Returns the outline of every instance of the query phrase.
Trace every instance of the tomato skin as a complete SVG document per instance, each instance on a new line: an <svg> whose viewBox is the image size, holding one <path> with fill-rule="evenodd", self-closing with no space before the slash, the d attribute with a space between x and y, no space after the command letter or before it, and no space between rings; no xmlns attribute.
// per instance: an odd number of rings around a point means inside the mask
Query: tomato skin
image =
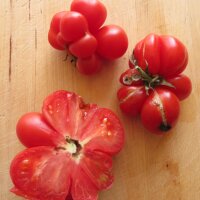
<svg viewBox="0 0 200 200"><path fill-rule="evenodd" d="M88 30L88 24L84 16L81 14L77 12L71 11L72 12L68 12L61 18L60 25L60 31L63 38L66 42L72 42L77 40L84 36L85 34Z"/></svg>
<svg viewBox="0 0 200 200"><path fill-rule="evenodd" d="M99 55L106 59L111 60L116 59L122 56L126 51L128 47L128 40L127 36L125 32L121 27L114 25L108 25L101 28L96 35L97 40L98 42L98 46L97 51Z"/></svg>
<svg viewBox="0 0 200 200"><path fill-rule="evenodd" d="M166 79L166 81L172 84L175 88L167 87L167 88L175 94L179 99L179 100L183 100L187 98L191 93L192 89L192 84L190 78L185 75L181 74L175 77Z"/></svg>
<svg viewBox="0 0 200 200"><path fill-rule="evenodd" d="M88 33L86 33L86 35L81 38L70 45L69 46L69 51L75 56L79 58L86 58L92 56L96 50L97 46L97 41L95 37Z"/></svg>
<svg viewBox="0 0 200 200"><path fill-rule="evenodd" d="M48 40L51 46L56 49L59 50L65 50L65 44L62 43L58 40L57 35L56 33L50 30L48 34Z"/></svg>
<svg viewBox="0 0 200 200"><path fill-rule="evenodd" d="M51 21L50 28L50 30L54 32L56 34L58 34L60 31L60 22L63 17L64 17L67 12L68 11L61 11L63 12L59 12L54 15Z"/></svg>
<svg viewBox="0 0 200 200"><path fill-rule="evenodd" d="M80 73L84 74L85 75L90 75L94 74L98 72L102 69L102 61L98 55L94 54L91 57L87 58L78 58L76 64L76 66Z"/></svg>
<svg viewBox="0 0 200 200"><path fill-rule="evenodd" d="M96 0L73 0L71 6L71 11L75 11L80 13L83 15L84 15L88 22L90 32L94 33L95 32L101 27L106 19L107 15L107 12L105 7L100 1Z"/></svg>
<svg viewBox="0 0 200 200"><path fill-rule="evenodd" d="M125 113L130 116L132 116L134 117L140 114L142 107L147 97L146 92L143 86L136 86L138 87L132 86L122 86L118 91L117 95L120 102L120 109Z"/></svg>
<svg viewBox="0 0 200 200"><path fill-rule="evenodd" d="M120 79L121 84L125 85L126 86L135 86L142 85L143 83L143 81L141 80L130 81L130 82L125 80L127 79L125 78L130 79L130 77L134 76L136 77L140 75L137 69L133 68L134 69L129 69L124 72L121 74Z"/></svg>
<svg viewBox="0 0 200 200"><path fill-rule="evenodd" d="M185 47L179 40L174 37L168 36L160 36L161 40L160 55L160 63L161 67L159 73L162 76L166 78L175 76L183 72L187 65L188 57L187 49Z"/></svg>
<svg viewBox="0 0 200 200"><path fill-rule="evenodd" d="M160 50L160 40L159 36L154 34L149 34L151 35L146 36L144 40L140 41L136 46L134 50L134 57L137 61L138 66L139 66L144 70L146 70L148 64L148 70L150 74L156 74L159 72L160 68L160 54L159 56Z"/></svg>
<svg viewBox="0 0 200 200"><path fill-rule="evenodd" d="M166 89L156 88L154 92L150 94L150 95L145 102L142 108L141 115L141 121L145 128L153 133L158 134L165 134L163 133L169 130L175 125L179 115L180 109L180 104L178 99L175 94Z"/></svg>
<svg viewBox="0 0 200 200"><path fill-rule="evenodd" d="M27 147L41 146L54 146L56 145L61 141L65 139L53 129L48 123L41 113L37 113L31 112L33 113L28 113L22 116L19 120L17 124L16 129L17 135L22 144L23 144Z"/></svg>
<svg viewBox="0 0 200 200"><path fill-rule="evenodd" d="M134 49L133 56L136 60L137 65L141 67L144 71L147 66L148 63L148 70L150 74L155 75L157 74L163 77L163 78L167 78L175 76L181 73L186 67L188 60L188 55L187 50L183 44L177 38L170 36L165 36L161 35L161 36L155 34L151 34L147 36L144 39L137 43ZM130 67L133 67L133 64L130 63Z"/></svg>

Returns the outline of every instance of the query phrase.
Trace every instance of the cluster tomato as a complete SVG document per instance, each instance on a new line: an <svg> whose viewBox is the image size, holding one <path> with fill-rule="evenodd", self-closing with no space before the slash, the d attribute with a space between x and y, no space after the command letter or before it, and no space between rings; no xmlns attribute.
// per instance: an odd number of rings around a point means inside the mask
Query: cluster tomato
<svg viewBox="0 0 200 200"><path fill-rule="evenodd" d="M129 62L129 69L124 72L120 77L120 81L123 85L118 92L118 98L120 102L120 107L122 111L128 115L133 116L140 115L143 125L150 131L157 134L161 134L166 131L170 130L175 124L178 118L180 110L179 101L185 99L190 95L192 88L191 81L187 76L182 74L188 63L188 55L187 50L183 44L177 39L175 37L152 34L150 34L136 44L133 53Z"/></svg>
<svg viewBox="0 0 200 200"><path fill-rule="evenodd" d="M128 45L128 41L127 36L124 30L118 26L114 25L107 25L102 27L105 21L107 16L107 12L105 6L98 0L72 0L70 11L66 11L60 12L54 15L52 19L48 36L49 42L53 47L59 50L66 50L77 59L76 64L77 69L82 73L87 75L97 73L102 67L102 60L111 60L116 59L120 57L126 52Z"/></svg>
<svg viewBox="0 0 200 200"><path fill-rule="evenodd" d="M11 190L14 193L27 199L42 200L97 200L99 191L110 187L113 181L112 166L112 157L120 151L124 142L124 130L117 116L111 111L104 108L100 108L95 104L85 104L80 96L70 92L64 91L57 91L47 97L44 101L42 109L42 113L28 113L21 117L17 125L17 134L20 141L28 148L18 154L12 161L10 169L10 173L14 186Z"/></svg>

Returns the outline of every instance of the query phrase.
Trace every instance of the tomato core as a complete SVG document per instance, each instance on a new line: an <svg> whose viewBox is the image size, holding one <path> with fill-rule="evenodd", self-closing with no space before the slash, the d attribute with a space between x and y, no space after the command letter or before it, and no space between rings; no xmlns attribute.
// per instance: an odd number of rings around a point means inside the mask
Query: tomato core
<svg viewBox="0 0 200 200"><path fill-rule="evenodd" d="M68 137L66 137L66 143L63 145L56 147L57 150L63 150L69 153L74 157L77 157L79 155L82 148L82 147L78 141L73 139L71 139Z"/></svg>

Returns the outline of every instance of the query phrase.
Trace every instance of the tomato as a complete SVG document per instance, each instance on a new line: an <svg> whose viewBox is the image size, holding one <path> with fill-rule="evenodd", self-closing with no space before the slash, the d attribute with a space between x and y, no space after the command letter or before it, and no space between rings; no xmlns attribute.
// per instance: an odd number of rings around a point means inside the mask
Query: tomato
<svg viewBox="0 0 200 200"><path fill-rule="evenodd" d="M123 86L123 87L119 89L117 95L120 103L120 107L123 112L130 116L132 116L134 117L140 114L142 107L147 97L145 89L143 86L134 87L134 86L129 87L125 86Z"/></svg>
<svg viewBox="0 0 200 200"><path fill-rule="evenodd" d="M83 15L84 15L88 22L90 32L95 32L102 26L105 21L107 16L107 12L105 6L98 0L73 0L71 6L71 10L74 11L81 13Z"/></svg>
<svg viewBox="0 0 200 200"><path fill-rule="evenodd" d="M118 153L121 149L124 143L124 130L117 116L111 111L104 108L100 108L95 104L85 104L81 97L73 93L65 91L57 91L47 97L44 101L42 109L42 113L30 113L23 116L19 121L17 127L17 132L19 137L22 142L31 147L19 153L13 160L10 167L10 173L14 186L11 191L18 195L27 199L58 200L65 200L96 199L100 190L109 188L113 182L112 165L112 156ZM41 135L41 141L35 139ZM50 140L50 143L45 142Z"/></svg>
<svg viewBox="0 0 200 200"><path fill-rule="evenodd" d="M77 12L70 11L72 12L68 12L61 18L60 25L60 31L62 36L65 41L70 42L77 41L75 40L79 39L85 35L85 34L88 30L88 25L87 21L83 15Z"/></svg>
<svg viewBox="0 0 200 200"><path fill-rule="evenodd" d="M152 93L151 93L145 102L142 108L141 113L141 121L145 128L152 132L157 134L161 134L166 131L170 130L175 124L178 118L180 110L180 104L178 99L175 94L165 89L158 88Z"/></svg>
<svg viewBox="0 0 200 200"><path fill-rule="evenodd" d="M190 79L186 76L180 73L186 68L188 61L188 55L186 47L177 39L175 37L152 34L150 34L136 44L128 64L129 64L129 69L122 73L120 77L120 81L124 86L118 90L118 97L121 109L126 115L136 116L140 114L143 125L150 131L157 134L161 134L171 129L175 125L178 118L180 109L179 100L182 100L186 98L191 94L192 86Z"/></svg>
<svg viewBox="0 0 200 200"><path fill-rule="evenodd" d="M76 66L80 73L87 75L89 75L94 74L100 71L102 67L102 62L99 56L95 54L94 53L91 57L87 58L78 58L76 64Z"/></svg>
<svg viewBox="0 0 200 200"><path fill-rule="evenodd" d="M69 51L75 56L79 58L86 58L92 56L96 50L97 46L97 42L96 38L92 35L88 33L86 33L86 35L81 38L73 43L69 46Z"/></svg>
<svg viewBox="0 0 200 200"><path fill-rule="evenodd" d="M180 99L178 100L183 100L187 98L190 94L192 90L192 84L190 78L185 75L181 74L175 77L166 79L167 82L171 83L174 87L167 88L170 90Z"/></svg>
<svg viewBox="0 0 200 200"><path fill-rule="evenodd" d="M58 36L58 35L54 33L54 32L50 30L48 34L48 40L52 47L53 47L58 50L65 50L65 44L61 43L57 36Z"/></svg>
<svg viewBox="0 0 200 200"><path fill-rule="evenodd" d="M103 27L97 32L96 37L98 42L98 46L97 50L98 54L104 58L111 60L116 59L122 56L126 51L128 47L128 39L126 34L124 30L118 26L114 25L108 25Z"/></svg>
<svg viewBox="0 0 200 200"><path fill-rule="evenodd" d="M183 44L177 39L175 37L169 36L159 36L155 34L151 34L147 36L137 44L136 45L133 52L134 63L135 63L139 66L144 70L148 67L148 72L152 75L158 74L164 78L172 77L177 75L181 73L186 67L188 60L188 55L187 50ZM134 65L130 64L131 68Z"/></svg>
<svg viewBox="0 0 200 200"><path fill-rule="evenodd" d="M121 84L128 86L134 86L141 85L143 84L143 80L142 82L140 74L137 69L133 68L134 69L129 69L125 71L125 72L121 74L120 79Z"/></svg>

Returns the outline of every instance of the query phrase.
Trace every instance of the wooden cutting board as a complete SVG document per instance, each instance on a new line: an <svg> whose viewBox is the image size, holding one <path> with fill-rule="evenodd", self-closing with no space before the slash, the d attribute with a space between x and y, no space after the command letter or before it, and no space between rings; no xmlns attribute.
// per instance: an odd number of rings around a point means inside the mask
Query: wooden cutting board
<svg viewBox="0 0 200 200"><path fill-rule="evenodd" d="M47 33L52 15L57 12L69 8L70 0L17 0L7 0L0 3L0 125L0 200L15 200L20 199L8 191L13 186L9 176L9 165L15 154L25 148L17 140L15 132L16 122L22 114L31 111L40 111L43 99L50 93L56 90L63 89L73 91L83 96L86 101L96 103L103 107L108 107L118 114L126 130L126 143L124 149L114 160L114 167L115 181L111 190L100 193L99 200L200 200L200 194L200 84L200 14L199 10L200 1L192 0L103 0L108 10L107 24L111 23L121 25L126 31L129 38L129 48L126 54L120 59L104 67L103 71L95 76L89 77L81 75L69 61L64 61L65 53L57 51L51 48L47 40ZM116 93L120 85L118 79L121 73L128 67L127 62L134 46L139 39L152 32L160 34L168 34L176 36L187 46L189 53L189 63L185 73L192 78L193 91L190 97L181 103L181 114L177 126L168 134L162 137L152 135L143 128L139 119L132 119L124 116L119 110Z"/></svg>

